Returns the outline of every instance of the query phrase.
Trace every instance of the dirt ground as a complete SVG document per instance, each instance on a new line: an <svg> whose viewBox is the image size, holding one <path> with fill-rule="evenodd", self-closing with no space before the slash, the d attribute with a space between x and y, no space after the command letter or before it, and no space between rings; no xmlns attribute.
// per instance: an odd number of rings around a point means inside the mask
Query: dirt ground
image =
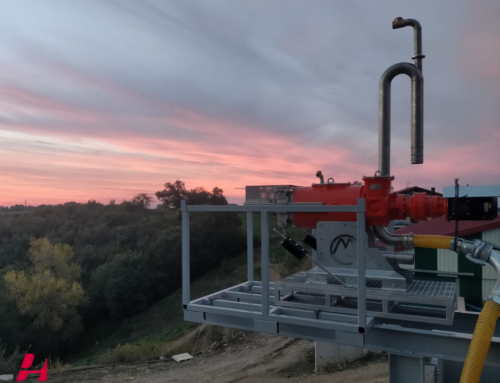
<svg viewBox="0 0 500 383"><path fill-rule="evenodd" d="M243 335L240 342L219 344L216 350L206 352L190 361L179 364L172 362L155 364L115 367L76 372L65 372L58 375L49 375L49 381L61 383L108 382L140 382L157 383L161 382L196 383L210 382L225 383L276 383L296 381L303 383L330 383L334 382L351 383L386 383L388 379L388 363L380 356L368 361L346 364L332 364L327 371L314 372L314 342L260 334L255 335Z"/></svg>

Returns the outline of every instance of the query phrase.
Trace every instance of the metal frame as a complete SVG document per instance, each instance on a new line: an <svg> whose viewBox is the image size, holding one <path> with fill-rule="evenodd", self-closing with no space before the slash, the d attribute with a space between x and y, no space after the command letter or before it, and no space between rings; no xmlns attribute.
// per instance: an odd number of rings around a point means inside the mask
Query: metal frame
<svg viewBox="0 0 500 383"><path fill-rule="evenodd" d="M190 293L190 233L189 228L190 212L247 212L247 245L248 261L246 286L250 289L256 284L253 273L253 212L261 212L261 260L262 280L260 284L261 294L261 312L258 320L266 321L272 316L279 316L276 311L270 312L270 297L274 300L274 294L271 295L269 276L269 212L284 213L313 212L317 213L338 212L357 212L357 229L358 243L363 245L357 246L357 256L358 268L357 277L360 284L365 285L366 281L365 258L365 248L367 248L367 235L365 231L365 199L358 199L357 205L349 206L340 206L309 204L268 205L249 205L245 206L231 205L187 205L185 200L181 201L182 223L182 267L183 305L184 309L197 311L199 305L206 307L206 299L212 300L233 295L228 293L238 293L235 288L240 289L244 284L191 302ZM357 332L364 333L368 322L366 315L366 289L358 289L357 294L358 301L357 318ZM217 308L216 312L224 312L224 310ZM298 322L302 323L303 319L297 317ZM339 324L343 329L345 324ZM249 311L248 314L256 315ZM246 297L247 300L252 298Z"/></svg>
<svg viewBox="0 0 500 383"><path fill-rule="evenodd" d="M356 212L358 219L358 238L365 246L358 246L358 276L361 286L365 286L364 252L362 250L366 245L366 233L364 229L365 208L363 199L359 199L357 206L329 206L300 204L256 206L188 206L182 200L182 263L184 319L189 321L319 341L364 347L374 350L386 351L393 355L416 357L437 358L456 369L461 367L465 359L467 352L478 317L478 313L469 313L455 312L453 325L449 325L366 316L366 292L364 288L358 288L358 299L360 303L356 315L311 309L283 307L271 305L274 301L275 285L269 281L269 212ZM189 216L191 212L247 212L248 248L248 281L225 290L191 301L190 294ZM253 273L253 212L261 212L262 228L262 282L255 281ZM497 325L487 358L485 370L498 375L500 368L500 326Z"/></svg>
<svg viewBox="0 0 500 383"><path fill-rule="evenodd" d="M371 287L369 282L366 287L366 296L368 300L368 315L375 317L391 318L404 320L452 325L456 301L456 282L449 282L414 280L404 292ZM356 298L356 291L341 285L330 283L326 285L312 284L306 284L306 272L299 272L275 283L274 290L275 305L288 307L305 308L350 314L355 313L355 308L342 305L342 300L337 298ZM313 296L301 295L301 293L316 294ZM355 306L356 301L348 300Z"/></svg>

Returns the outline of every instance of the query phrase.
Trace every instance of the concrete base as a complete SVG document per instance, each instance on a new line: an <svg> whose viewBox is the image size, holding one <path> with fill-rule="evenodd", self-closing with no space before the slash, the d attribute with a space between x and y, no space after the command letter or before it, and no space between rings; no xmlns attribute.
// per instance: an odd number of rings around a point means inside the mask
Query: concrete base
<svg viewBox="0 0 500 383"><path fill-rule="evenodd" d="M315 369L316 371L323 366L329 363L337 363L342 362L346 360L354 360L363 357L364 353L364 349L362 347L343 345L323 342L315 341Z"/></svg>

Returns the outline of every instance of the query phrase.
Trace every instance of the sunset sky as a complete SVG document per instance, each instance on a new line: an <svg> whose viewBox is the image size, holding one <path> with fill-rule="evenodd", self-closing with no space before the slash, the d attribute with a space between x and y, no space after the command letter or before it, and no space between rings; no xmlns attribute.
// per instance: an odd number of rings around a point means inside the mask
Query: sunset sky
<svg viewBox="0 0 500 383"><path fill-rule="evenodd" d="M140 192L155 193L165 182L182 179L188 188L221 186L230 202L242 203L245 185L274 184L311 185L317 170L341 183L358 180L377 171L378 109L378 82L383 71L396 62L413 62L413 28L392 30L391 21L398 16L420 20L423 28L423 71L425 82L424 165L410 165L410 80L404 75L393 80L391 168L396 189L416 185L441 191L459 177L462 184L500 184L500 1L385 1L195 0L161 1L86 0L2 1L0 16L0 205L27 204L54 204L95 199L103 203L128 199Z"/></svg>

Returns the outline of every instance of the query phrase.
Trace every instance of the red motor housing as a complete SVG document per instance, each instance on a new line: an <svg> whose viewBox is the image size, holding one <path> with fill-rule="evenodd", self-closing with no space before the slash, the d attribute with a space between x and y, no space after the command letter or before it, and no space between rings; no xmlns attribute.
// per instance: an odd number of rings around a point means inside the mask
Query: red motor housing
<svg viewBox="0 0 500 383"><path fill-rule="evenodd" d="M410 197L390 191L393 177L363 177L364 185L342 184L315 184L310 187L300 187L295 189L292 202L299 203L321 202L325 205L356 205L359 198L364 198L366 203L366 224L370 226L387 226L391 220L400 220L410 217L417 221L444 216L447 211L447 198L428 196L424 193L416 193ZM356 213L293 213L295 226L307 228L316 228L317 222L322 221L356 221Z"/></svg>

